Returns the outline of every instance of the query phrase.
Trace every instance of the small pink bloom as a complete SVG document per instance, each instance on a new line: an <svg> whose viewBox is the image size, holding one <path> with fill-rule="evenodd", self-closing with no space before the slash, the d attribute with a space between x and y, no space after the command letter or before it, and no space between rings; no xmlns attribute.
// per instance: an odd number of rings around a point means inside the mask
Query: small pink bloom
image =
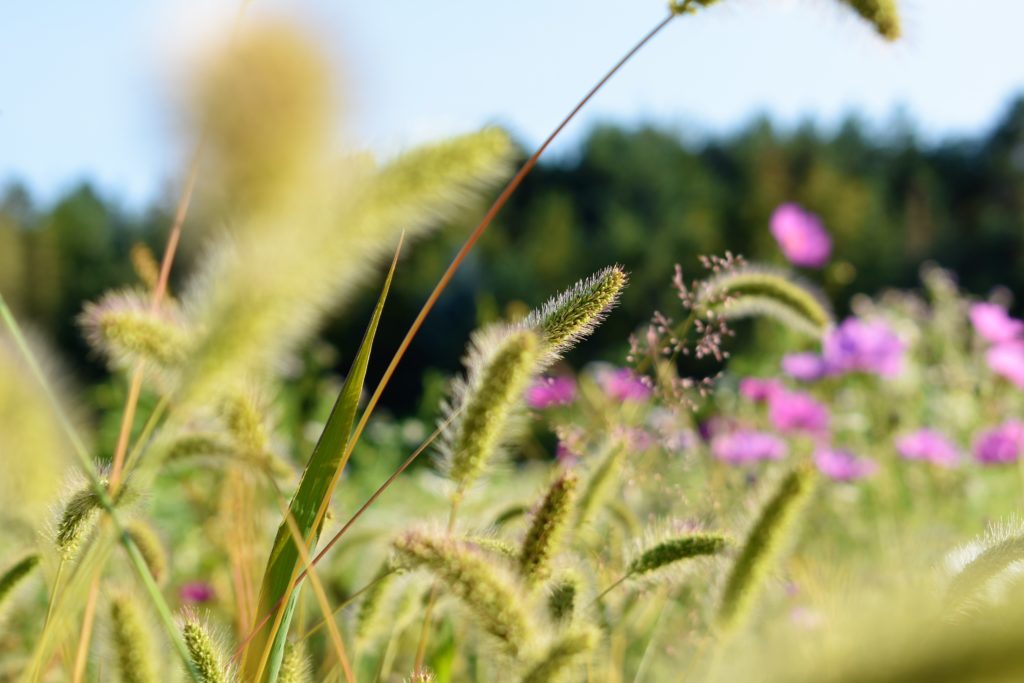
<svg viewBox="0 0 1024 683"><path fill-rule="evenodd" d="M179 590L179 595L182 601L188 603L205 603L214 599L215 595L214 589L210 584L200 581L184 583Z"/></svg>
<svg viewBox="0 0 1024 683"><path fill-rule="evenodd" d="M974 443L974 453L976 460L984 464L1000 464L1014 462L1019 458L1024 445L1024 423L1016 420L1010 420L997 427L981 433Z"/></svg>
<svg viewBox="0 0 1024 683"><path fill-rule="evenodd" d="M959 459L959 451L952 442L939 432L931 429L921 429L911 434L898 438L895 443L898 453L905 459L926 461L936 465L946 467L954 465Z"/></svg>
<svg viewBox="0 0 1024 683"><path fill-rule="evenodd" d="M748 377L740 380L739 385L739 390L740 394L749 399L756 402L761 402L768 401L772 395L776 392L784 389L783 384L775 379L771 379L752 377Z"/></svg>
<svg viewBox="0 0 1024 683"><path fill-rule="evenodd" d="M829 419L827 408L807 394L782 390L773 394L769 400L769 418L775 428L782 432L804 432L818 434L827 431Z"/></svg>
<svg viewBox="0 0 1024 683"><path fill-rule="evenodd" d="M714 437L711 443L711 451L716 458L734 464L741 464L764 460L779 460L786 456L786 446L784 442L772 434L750 430L738 430L733 432L719 435Z"/></svg>
<svg viewBox="0 0 1024 683"><path fill-rule="evenodd" d="M824 448L817 451L814 456L815 464L822 473L836 481L847 482L854 481L872 475L877 469L877 463L869 459L857 457L845 450Z"/></svg>
<svg viewBox="0 0 1024 683"><path fill-rule="evenodd" d="M574 401L576 393L576 384L572 377L565 376L553 377L538 378L526 391L526 402L532 409L543 409L558 405L569 405Z"/></svg>
<svg viewBox="0 0 1024 683"><path fill-rule="evenodd" d="M1024 331L1024 321L1010 317L1005 309L998 305L990 303L974 303L969 308L969 318L977 333L987 341L998 344L1020 337Z"/></svg>
<svg viewBox="0 0 1024 683"><path fill-rule="evenodd" d="M830 374L839 374L847 372L864 372L877 374L884 377L894 377L902 371L905 348L898 336L882 321L867 321L854 317L849 317L827 335L823 344L823 357Z"/></svg>
<svg viewBox="0 0 1024 683"><path fill-rule="evenodd" d="M1000 343L992 347L986 354L986 361L992 371L1008 380L1020 388L1024 389L1024 341L1015 340Z"/></svg>
<svg viewBox="0 0 1024 683"><path fill-rule="evenodd" d="M601 374L599 380L606 394L612 398L621 401L643 401L651 396L652 390L647 380L628 368L621 368Z"/></svg>
<svg viewBox="0 0 1024 683"><path fill-rule="evenodd" d="M820 268L828 262L832 247L831 240L818 217L794 203L787 203L779 206L770 218L770 230L786 258L794 265L815 268Z"/></svg>
<svg viewBox="0 0 1024 683"><path fill-rule="evenodd" d="M824 377L827 373L827 365L823 357L816 353L806 352L785 355L781 362L782 370L791 377L797 380L807 382L814 382Z"/></svg>

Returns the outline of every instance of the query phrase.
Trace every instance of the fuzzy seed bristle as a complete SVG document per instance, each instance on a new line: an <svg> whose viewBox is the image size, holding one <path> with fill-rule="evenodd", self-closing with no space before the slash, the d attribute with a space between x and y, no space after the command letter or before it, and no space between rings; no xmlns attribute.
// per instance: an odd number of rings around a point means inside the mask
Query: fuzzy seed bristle
<svg viewBox="0 0 1024 683"><path fill-rule="evenodd" d="M394 541L394 549L414 566L421 566L429 570L459 597L484 630L497 638L508 652L514 655L526 647L532 639L533 630L529 616L525 610L523 598L516 589L515 584L467 543L444 538L434 538L419 532L408 532Z"/></svg>
<svg viewBox="0 0 1024 683"><path fill-rule="evenodd" d="M620 266L611 266L578 283L564 292L550 299L540 308L530 313L524 321L524 326L536 330L541 336L544 346L542 364L547 365L556 360L583 338L589 335L602 321L607 314L616 304L629 279L626 273Z"/></svg>
<svg viewBox="0 0 1024 683"><path fill-rule="evenodd" d="M116 656L118 670L123 683L154 683L159 680L156 674L150 637L146 629L142 616L138 610L138 602L124 595L118 595L111 600L110 609L111 636Z"/></svg>
<svg viewBox="0 0 1024 683"><path fill-rule="evenodd" d="M195 615L188 615L182 627L182 634L194 668L200 679L201 683L227 683L230 679L227 668L225 664L226 660L206 628Z"/></svg>
<svg viewBox="0 0 1024 683"><path fill-rule="evenodd" d="M534 585L548 577L550 570L550 564L571 511L578 480L575 474L567 471L551 485L534 517L523 543L519 558L519 572L528 585Z"/></svg>
<svg viewBox="0 0 1024 683"><path fill-rule="evenodd" d="M662 541L642 553L631 562L626 573L637 576L653 572L683 560L698 557L718 554L727 546L727 540L724 536L711 534L692 534Z"/></svg>
<svg viewBox="0 0 1024 683"><path fill-rule="evenodd" d="M456 386L457 401L461 407L458 416L446 434L444 447L448 453L450 478L456 483L456 496L460 496L477 478L499 450L509 431L516 409L520 406L523 394L536 366L538 347L537 335L528 330L503 330L495 333L478 335L466 363L469 369L467 379ZM491 335L499 337L495 343L489 339Z"/></svg>
<svg viewBox="0 0 1024 683"><path fill-rule="evenodd" d="M312 683L312 670L303 640L295 642L289 642L286 646L278 678L278 683Z"/></svg>
<svg viewBox="0 0 1024 683"><path fill-rule="evenodd" d="M579 592L580 578L574 573L566 573L553 582L549 590L547 602L547 608L552 621L559 623L571 621L575 609L576 597Z"/></svg>
<svg viewBox="0 0 1024 683"><path fill-rule="evenodd" d="M718 623L724 630L734 627L751 608L765 576L778 560L788 539L795 534L800 515L814 488L814 472L805 466L793 468L782 480L772 496L763 507L757 520L751 529L726 581L717 616Z"/></svg>

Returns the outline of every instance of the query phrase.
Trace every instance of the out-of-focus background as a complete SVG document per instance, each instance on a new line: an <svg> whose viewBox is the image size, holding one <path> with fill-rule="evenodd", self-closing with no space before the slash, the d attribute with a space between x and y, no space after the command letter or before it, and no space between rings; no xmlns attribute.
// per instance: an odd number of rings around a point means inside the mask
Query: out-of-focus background
<svg viewBox="0 0 1024 683"><path fill-rule="evenodd" d="M454 370L469 331L480 323L537 303L579 277L617 261L633 274L622 308L572 362L623 357L629 332L674 298L669 282L674 262L693 270L699 255L731 250L761 261L783 261L767 230L769 215L780 202L795 201L820 215L836 243L832 264L805 277L822 285L842 312L855 293L916 284L919 266L930 259L957 272L966 290L984 295L999 284L1019 293L1024 284L1024 63L1017 58L1024 5L1010 0L903 0L905 40L885 45L855 16L824 0L726 0L712 12L674 24L618 76L556 145L476 250L420 336L384 403L401 413L436 404L435 379ZM83 302L133 278L128 251L139 241L160 252L192 144L182 115L181 75L231 28L239 3L190 0L171 4L114 1L82 4L7 3L0 11L0 289L23 319L56 342L73 374L93 382L107 371L89 355L74 322ZM267 15L302 21L332 50L346 112L336 123L350 142L386 156L428 139L497 123L509 129L527 154L602 72L665 12L661 1L388 3L276 2L253 0L243 22ZM381 349L392 349L477 215L472 213L414 247L403 262L381 336ZM376 293L371 286L343 318L328 325L321 362L343 369ZM183 277L199 249L193 235L217 228L210 214L195 212L176 271Z"/></svg>

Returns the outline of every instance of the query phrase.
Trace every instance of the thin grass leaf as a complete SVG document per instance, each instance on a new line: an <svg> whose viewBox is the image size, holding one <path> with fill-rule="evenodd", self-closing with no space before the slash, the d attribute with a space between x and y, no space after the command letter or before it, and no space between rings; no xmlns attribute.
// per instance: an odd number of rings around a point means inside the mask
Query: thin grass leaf
<svg viewBox="0 0 1024 683"><path fill-rule="evenodd" d="M343 469L360 396L362 392L373 341L396 266L398 254L397 250L376 306L342 389L306 467L298 488L289 506L288 513L311 548L315 546L330 499ZM275 620L278 629L262 627L249 644L243 666L244 677L248 680L275 680L280 669L286 643L286 637L297 595L292 588L301 568L301 556L292 539L286 519L280 525L262 580L257 615L261 616L283 610ZM270 648L262 678L258 678L264 666L264 652Z"/></svg>

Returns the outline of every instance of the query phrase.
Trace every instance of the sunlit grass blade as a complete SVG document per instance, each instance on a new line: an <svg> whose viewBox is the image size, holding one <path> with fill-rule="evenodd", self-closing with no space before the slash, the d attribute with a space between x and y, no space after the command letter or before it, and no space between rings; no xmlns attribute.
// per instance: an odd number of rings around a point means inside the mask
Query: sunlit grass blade
<svg viewBox="0 0 1024 683"><path fill-rule="evenodd" d="M304 472L298 488L290 504L288 513L311 548L315 546L331 496L346 463L359 398L362 392L374 337L397 263L398 253L397 249L376 306L342 389ZM286 521L281 521L262 581L257 615L276 613L270 628L261 628L249 643L243 665L246 680L274 680L280 667L295 601L294 584L302 568L300 553L294 544Z"/></svg>

